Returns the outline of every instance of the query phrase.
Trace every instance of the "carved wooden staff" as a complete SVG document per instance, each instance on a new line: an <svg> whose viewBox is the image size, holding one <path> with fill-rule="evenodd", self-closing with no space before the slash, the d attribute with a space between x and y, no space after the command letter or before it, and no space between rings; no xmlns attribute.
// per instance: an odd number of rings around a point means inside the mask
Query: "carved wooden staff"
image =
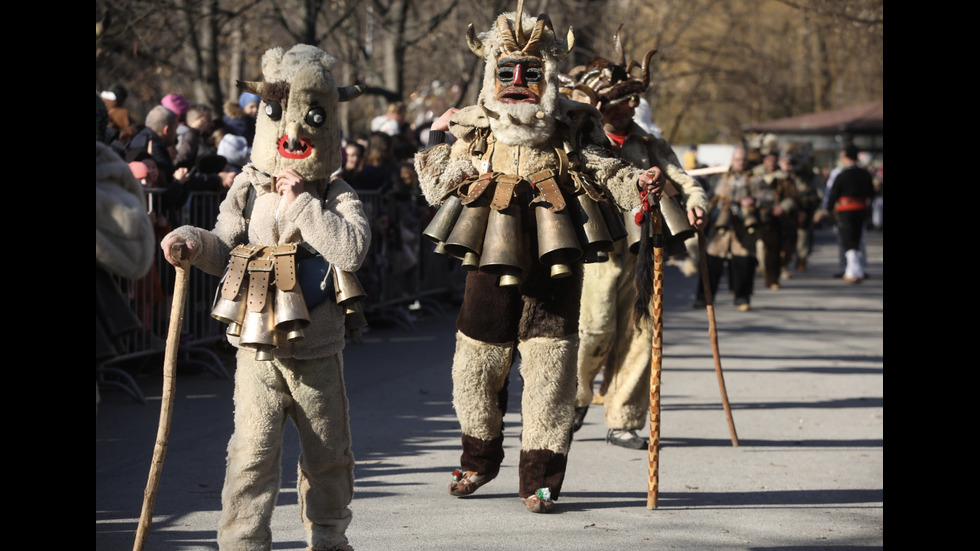
<svg viewBox="0 0 980 551"><path fill-rule="evenodd" d="M134 551L141 551L144 546L152 520L152 516L160 480L163 463L168 443L174 398L177 357L187 293L187 284L189 277L189 262L185 245L177 244L172 247L171 254L181 264L176 268L176 276L168 335L166 343L163 376L163 387L160 417L155 445L134 546Z"/></svg>
<svg viewBox="0 0 980 551"><path fill-rule="evenodd" d="M650 435L648 447L648 490L647 509L657 509L659 489L659 451L660 429L660 389L662 362L663 310L664 238L662 228L662 218L659 207L653 207L648 214L647 219L652 226L653 240L653 285L651 301L651 312L653 333L652 338L651 372L650 377Z"/></svg>
<svg viewBox="0 0 980 551"><path fill-rule="evenodd" d="M704 233L698 229L698 234L700 261L700 269L709 324L709 333L717 378L720 389L723 407L726 415L733 447L738 447L739 443L729 403L721 364L716 323L713 301L707 266L706 242Z"/></svg>

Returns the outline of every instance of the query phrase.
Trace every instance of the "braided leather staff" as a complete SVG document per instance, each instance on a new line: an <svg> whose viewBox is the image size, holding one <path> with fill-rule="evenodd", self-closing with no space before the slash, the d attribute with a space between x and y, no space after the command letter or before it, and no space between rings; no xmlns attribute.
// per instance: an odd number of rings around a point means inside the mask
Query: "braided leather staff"
<svg viewBox="0 0 980 551"><path fill-rule="evenodd" d="M722 370L712 292L710 287L707 264L706 241L703 231L698 230L698 234L700 261L700 269L709 324L709 333L717 378L720 389L723 407L726 415L733 447L738 447L739 443L732 415Z"/></svg>
<svg viewBox="0 0 980 551"><path fill-rule="evenodd" d="M157 435L140 517L133 549L139 551L144 547L150 526L168 443L174 398L177 356L187 294L187 285L189 277L189 261L185 245L177 244L172 247L172 256L179 261L180 266L175 267L176 275L169 329L166 343L163 376L163 387L160 416Z"/></svg>

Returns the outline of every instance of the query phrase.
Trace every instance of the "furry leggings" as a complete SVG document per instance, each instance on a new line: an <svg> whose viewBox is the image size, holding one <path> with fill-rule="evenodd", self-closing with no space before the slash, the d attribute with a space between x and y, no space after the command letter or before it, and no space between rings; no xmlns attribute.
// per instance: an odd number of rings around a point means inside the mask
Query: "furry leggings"
<svg viewBox="0 0 980 551"><path fill-rule="evenodd" d="M353 495L353 459L341 354L309 360L283 359L256 362L253 350L238 351L235 378L235 430L228 446L227 470L222 496L222 511L218 533L219 549L240 551L269 551L272 545L271 518L281 483L281 460L283 436L287 416L294 422L300 438L301 448L298 470L298 496L309 545L315 548L327 548L346 542L345 532L352 518L348 507Z"/></svg>
<svg viewBox="0 0 980 551"><path fill-rule="evenodd" d="M528 274L520 289L497 287L496 276L475 272L468 274L464 302L457 324L457 344L453 367L454 404L463 434L462 466L466 469L495 475L503 458L502 435L505 402L501 398L514 357L515 346L521 357L520 371L524 384L521 406L522 422L519 496L528 497L541 487L549 487L554 499L560 494L569 444L576 383L577 325L581 287L581 268L577 267L574 277L551 281L544 269Z"/></svg>
<svg viewBox="0 0 980 551"><path fill-rule="evenodd" d="M636 293L633 280L635 273L637 256L627 251L625 254L611 253L609 262L589 264L585 267L579 333L577 406L588 406L592 401L594 380L606 362L610 362L610 372L604 404L606 426L612 429L638 429L643 427L649 414L649 384L652 338L652 320L646 319L633 328L631 319Z"/></svg>

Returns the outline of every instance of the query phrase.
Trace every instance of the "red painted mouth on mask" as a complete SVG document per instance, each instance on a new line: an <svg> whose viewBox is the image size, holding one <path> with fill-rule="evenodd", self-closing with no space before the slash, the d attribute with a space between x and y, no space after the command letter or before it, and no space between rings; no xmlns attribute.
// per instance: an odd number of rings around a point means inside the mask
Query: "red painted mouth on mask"
<svg viewBox="0 0 980 551"><path fill-rule="evenodd" d="M284 135L278 140L278 153L283 157L289 159L303 159L309 157L313 152L313 147L308 139L304 138L299 139L299 149L295 151L291 151L287 150L286 146L288 142L288 137Z"/></svg>
<svg viewBox="0 0 980 551"><path fill-rule="evenodd" d="M539 103L539 98L532 92L526 88L510 86L498 93L497 99L502 103L530 103L535 104Z"/></svg>

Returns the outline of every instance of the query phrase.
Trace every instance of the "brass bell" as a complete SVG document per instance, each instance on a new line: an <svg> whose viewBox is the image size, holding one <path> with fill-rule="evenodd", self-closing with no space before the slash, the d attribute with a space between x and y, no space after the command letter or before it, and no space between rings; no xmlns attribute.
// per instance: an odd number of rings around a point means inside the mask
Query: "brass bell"
<svg viewBox="0 0 980 551"><path fill-rule="evenodd" d="M662 195L659 203L665 227L673 237L682 242L687 239L696 235L695 229L691 226L686 212L676 200L675 198L665 195Z"/></svg>
<svg viewBox="0 0 980 551"><path fill-rule="evenodd" d="M454 194L446 199L422 233L424 237L437 244L436 251L439 254L446 254L444 244L455 224L463 208L460 198Z"/></svg>
<svg viewBox="0 0 980 551"><path fill-rule="evenodd" d="M347 306L361 300L367 296L355 273L337 269L333 267L333 275L334 285L337 303L343 306Z"/></svg>
<svg viewBox="0 0 980 551"><path fill-rule="evenodd" d="M480 259L479 254L472 252L468 252L463 256L461 265L464 270L469 271L475 271L479 269Z"/></svg>
<svg viewBox="0 0 980 551"><path fill-rule="evenodd" d="M215 297L211 313L211 317L223 323L229 324L229 331L233 325L239 327L244 318L246 309L246 293L247 285L240 286L237 294L234 300L229 300L222 297L221 292L221 287L219 284Z"/></svg>
<svg viewBox="0 0 980 551"><path fill-rule="evenodd" d="M294 341L303 339L305 335L303 331L310 323L309 313L302 293L297 289L286 291L276 288L274 308L275 316L275 329L285 334L287 340Z"/></svg>
<svg viewBox="0 0 980 551"><path fill-rule="evenodd" d="M512 203L502 210L490 210L479 268L483 272L499 276L498 285L503 286L520 285L522 272L521 251L521 209L517 204Z"/></svg>
<svg viewBox="0 0 980 551"><path fill-rule="evenodd" d="M636 214L640 212L640 207L636 207L632 211L623 214L622 218L624 222L627 233L627 243L629 251L634 254L637 254L642 234L641 230L641 226L636 224L635 221Z"/></svg>
<svg viewBox="0 0 980 551"><path fill-rule="evenodd" d="M367 325L367 321L360 304L351 304L346 310L345 319L345 328L349 330L351 339L354 340L361 338L361 332L360 328Z"/></svg>
<svg viewBox="0 0 980 551"><path fill-rule="evenodd" d="M272 302L267 300L260 311L247 310L242 326L239 344L243 347L256 349L256 360L267 360L272 359L271 350L277 347L273 308Z"/></svg>
<svg viewBox="0 0 980 551"><path fill-rule="evenodd" d="M449 255L464 260L463 267L469 271L475 271L480 267L478 258L482 252L483 241L490 212L489 201L483 197L464 207L445 242L445 249ZM473 255L468 259L466 258L468 254Z"/></svg>
<svg viewBox="0 0 980 551"><path fill-rule="evenodd" d="M233 337L240 337L241 333L241 329L242 327L240 323L235 322L228 325L226 331L226 335Z"/></svg>
<svg viewBox="0 0 980 551"><path fill-rule="evenodd" d="M598 203L587 194L583 193L576 196L576 200L569 203L569 207L579 233L580 241L582 245L584 261L598 261L598 252L611 250L613 246L613 241L609 232Z"/></svg>
<svg viewBox="0 0 980 551"><path fill-rule="evenodd" d="M627 226L618 208L605 199L597 202L603 217L606 222L607 228L611 238L614 242L627 237Z"/></svg>
<svg viewBox="0 0 980 551"><path fill-rule="evenodd" d="M571 217L566 209L555 212L543 205L548 203L535 200L535 214L537 226L537 233L538 255L541 262L551 266L551 278L568 277L572 272L568 265L578 260L582 255L582 250Z"/></svg>
<svg viewBox="0 0 980 551"><path fill-rule="evenodd" d="M550 277L553 279L558 279L571 276L572 272L570 266L564 263L558 264L551 264L550 273Z"/></svg>

